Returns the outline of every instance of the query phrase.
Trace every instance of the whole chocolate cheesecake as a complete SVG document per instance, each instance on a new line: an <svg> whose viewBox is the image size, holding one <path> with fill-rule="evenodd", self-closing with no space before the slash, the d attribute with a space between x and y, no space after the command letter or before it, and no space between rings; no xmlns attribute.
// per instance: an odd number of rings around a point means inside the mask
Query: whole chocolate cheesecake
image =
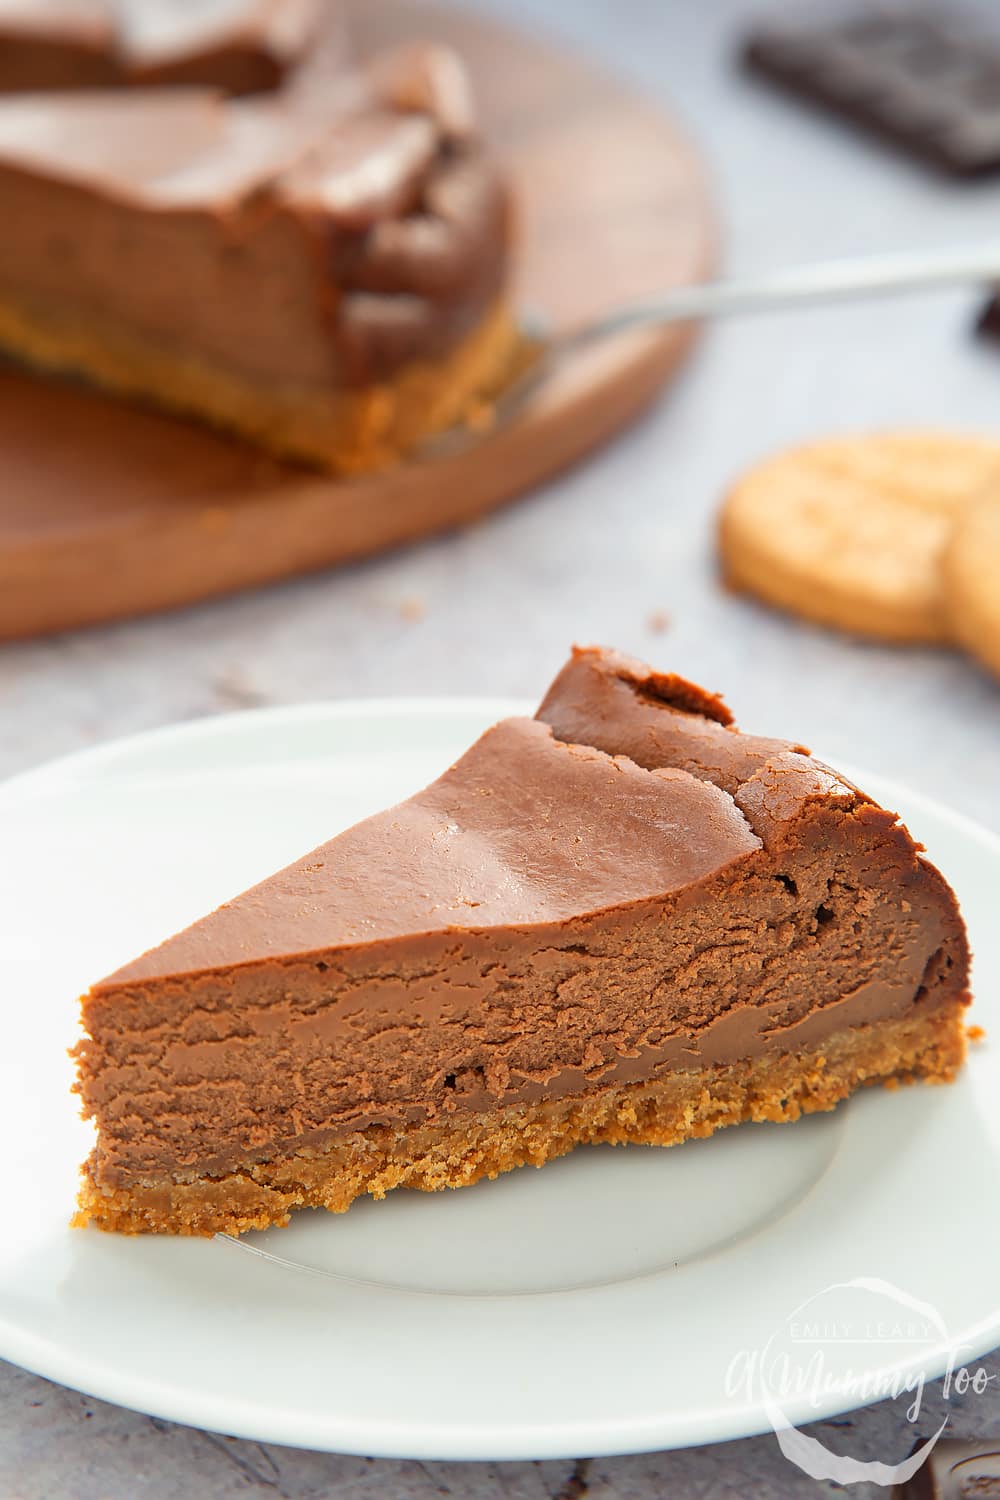
<svg viewBox="0 0 1000 1500"><path fill-rule="evenodd" d="M509 232L509 198L498 169L477 133L467 80L460 60L447 48L428 44L403 47L356 71L307 66L280 94L234 100L204 89L157 89L9 96L0 108L0 350L41 371L83 378L121 397L143 401L228 429L274 454L343 473L382 467L478 408L505 377L518 342L505 291Z"/></svg>
<svg viewBox="0 0 1000 1500"><path fill-rule="evenodd" d="M277 87L321 38L326 46L340 27L335 0L0 0L0 92L107 88L146 83L211 85L237 95Z"/></svg>
<svg viewBox="0 0 1000 1500"><path fill-rule="evenodd" d="M97 1144L85 1167L76 1223L129 1232L234 1233L281 1223L300 1205L344 1211L358 1194L462 1186L528 1163L538 1166L584 1142L674 1144L743 1121L788 1121L833 1106L864 1083L951 1079L964 1058L969 954L954 894L896 818L795 744L738 733L718 696L604 649L576 650L533 718L501 721L423 793L343 833L93 987L83 1001L84 1038L75 1049L84 1112L97 1122Z"/></svg>

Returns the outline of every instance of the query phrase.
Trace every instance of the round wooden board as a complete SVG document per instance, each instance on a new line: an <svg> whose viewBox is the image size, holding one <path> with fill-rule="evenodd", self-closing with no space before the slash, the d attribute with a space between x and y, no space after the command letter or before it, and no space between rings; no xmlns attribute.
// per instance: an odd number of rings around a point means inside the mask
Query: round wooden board
<svg viewBox="0 0 1000 1500"><path fill-rule="evenodd" d="M610 437L643 409L674 369L690 342L690 331L631 336L577 358L511 424L462 453L347 482L286 467L208 430L7 369L0 372L0 638L20 637L171 607L354 559L469 521L543 481ZM705 276L712 259L713 218L701 163L670 121L613 80L579 61L474 15L413 0L352 0L355 30L363 50L412 36L447 40L463 54L472 74L485 131L501 152L516 189L519 226L515 296L518 306L540 309L555 327L569 326L636 297Z"/></svg>

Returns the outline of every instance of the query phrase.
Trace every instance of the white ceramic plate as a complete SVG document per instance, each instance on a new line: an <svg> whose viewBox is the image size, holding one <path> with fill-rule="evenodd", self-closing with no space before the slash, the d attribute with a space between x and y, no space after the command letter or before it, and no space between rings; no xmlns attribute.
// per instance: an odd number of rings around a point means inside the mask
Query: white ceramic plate
<svg viewBox="0 0 1000 1500"><path fill-rule="evenodd" d="M4 1221L0 1229L0 1355L74 1387L153 1414L256 1439L372 1455L496 1459L641 1451L730 1438L766 1429L767 1405L752 1379L755 1351L796 1340L795 1310L811 1298L813 1336L833 1377L889 1365L940 1373L955 1342L964 1362L1000 1343L1000 1051L981 1045L956 1086L868 1092L831 1114L787 1126L749 1126L671 1150L590 1148L552 1165L451 1194L396 1194L338 1217L301 1213L289 1228L234 1241L119 1237L65 1227L91 1130L76 1117L65 1050L76 1038L76 996L90 981L350 823L431 781L487 725L518 706L497 702L371 702L233 714L119 742L20 777L0 789L0 1127ZM976 948L977 1021L995 1030L1000 1020L1000 843L954 815L858 771L856 779L903 815L959 890ZM785 1414L798 1421L859 1405L870 1393L835 1381L812 1401L806 1389L781 1397ZM923 1320L886 1330L884 1312L891 1299ZM872 1298L879 1323L859 1321L862 1298Z"/></svg>

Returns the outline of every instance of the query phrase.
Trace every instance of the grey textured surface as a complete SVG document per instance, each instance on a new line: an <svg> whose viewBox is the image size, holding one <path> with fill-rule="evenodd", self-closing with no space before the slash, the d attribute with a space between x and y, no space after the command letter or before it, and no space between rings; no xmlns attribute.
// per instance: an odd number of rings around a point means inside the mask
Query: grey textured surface
<svg viewBox="0 0 1000 1500"><path fill-rule="evenodd" d="M714 577L712 517L724 484L757 454L816 434L897 423L1000 429L1000 348L972 342L968 327L979 298L971 291L736 322L711 330L675 390L639 426L590 464L473 530L368 564L175 615L0 649L0 775L121 733L252 703L377 694L538 694L574 639L607 641L723 689L745 727L804 739L822 751L898 778L1000 830L1000 687L949 651L884 650L822 633L724 595ZM657 0L490 0L491 7L563 35L683 113L716 170L727 265L733 271L852 252L968 241L997 234L1000 184L952 187L741 79L731 67L731 49L754 0L716 0L697 6ZM583 1464L444 1465L384 1463L257 1446L179 1428L109 1407L9 1367L0 1368L0 1495L104 1500L197 1495L550 1497L812 1495L828 1491L788 1466L771 1437L715 1448ZM913 1434L897 1406L881 1406L822 1428L832 1445L888 1460L908 1450ZM954 1418L961 1431L1000 1436L1000 1378L985 1397L970 1398Z"/></svg>
<svg viewBox="0 0 1000 1500"><path fill-rule="evenodd" d="M848 1493L830 1482L814 1482L784 1459L773 1436L668 1453L605 1459L481 1464L375 1460L317 1453L228 1438L139 1416L8 1368L3 1386L4 1404L0 1420L0 1491L6 1500L191 1500L253 1500L319 1500L432 1500L439 1496L485 1500L690 1500L814 1500L818 1496ZM834 1451L887 1462L905 1458L918 1436L927 1437L940 1423L944 1406L929 1390L920 1423L913 1429L891 1408L879 1406L805 1429ZM998 1402L988 1411L981 1396L953 1402L949 1432L956 1436L1000 1438ZM856 1500L871 1500L887 1491L863 1484L850 1489ZM1000 1386L1000 1358L984 1364Z"/></svg>

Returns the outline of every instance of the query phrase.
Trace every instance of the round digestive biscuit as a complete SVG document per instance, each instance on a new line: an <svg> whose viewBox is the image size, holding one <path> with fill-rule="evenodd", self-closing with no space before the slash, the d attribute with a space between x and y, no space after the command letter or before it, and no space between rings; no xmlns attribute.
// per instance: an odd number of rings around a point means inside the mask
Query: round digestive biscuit
<svg viewBox="0 0 1000 1500"><path fill-rule="evenodd" d="M773 456L740 479L727 496L720 520L720 545L725 581L772 604L819 623L891 642L934 642L951 638L940 570L941 556L957 517L983 493L1000 492L1000 443L973 436L925 432L897 432L826 440Z"/></svg>
<svg viewBox="0 0 1000 1500"><path fill-rule="evenodd" d="M946 605L954 639L990 669L1000 675L1000 495L1000 491L982 499L963 513L956 525L943 557L942 574Z"/></svg>

